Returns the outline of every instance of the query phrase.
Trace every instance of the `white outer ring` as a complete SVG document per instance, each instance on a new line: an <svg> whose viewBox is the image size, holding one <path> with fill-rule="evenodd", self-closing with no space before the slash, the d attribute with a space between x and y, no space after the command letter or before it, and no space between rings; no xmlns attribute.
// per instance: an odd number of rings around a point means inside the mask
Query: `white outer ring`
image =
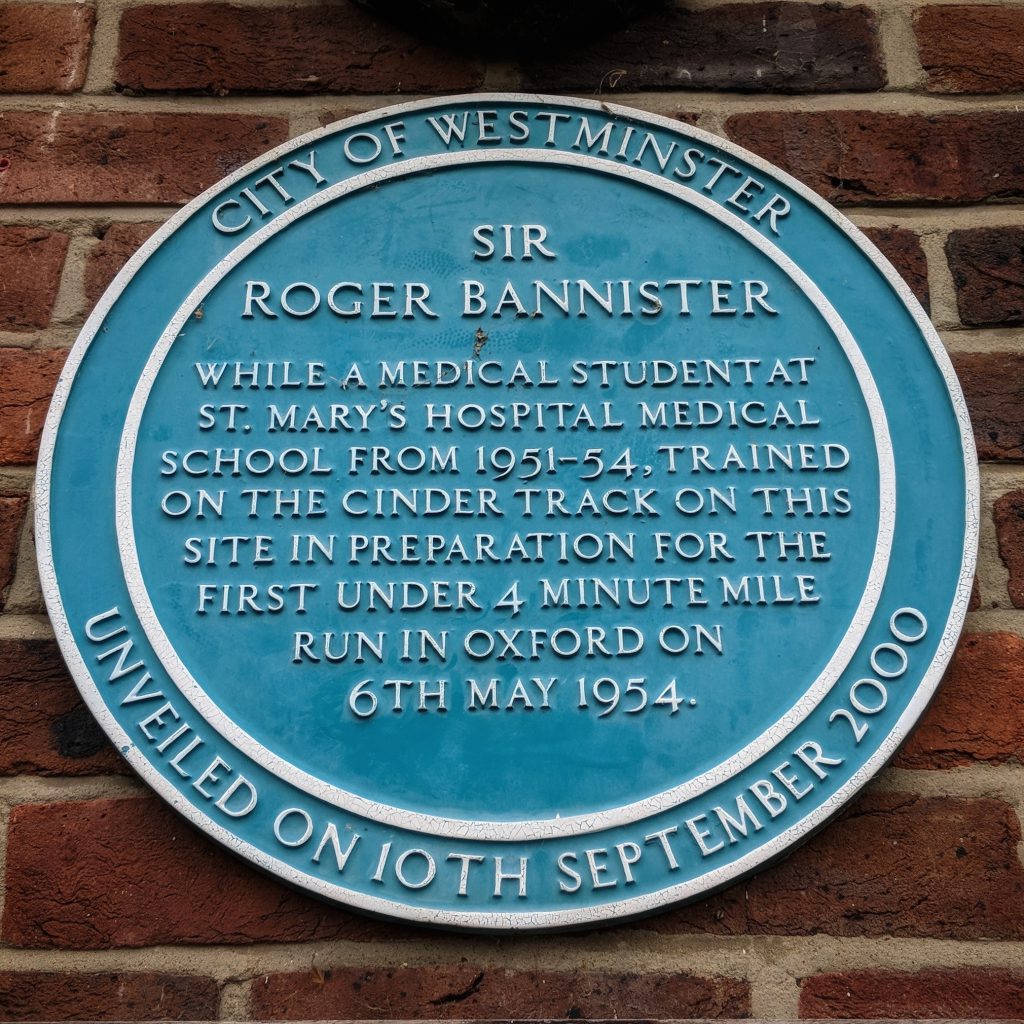
<svg viewBox="0 0 1024 1024"><path fill-rule="evenodd" d="M860 248L894 290L914 320L944 380L959 429L964 461L965 529L959 580L936 654L903 714L877 751L829 798L785 831L747 855L686 882L643 896L567 911L504 913L456 911L424 907L371 896L313 877L238 838L185 798L136 747L133 740L110 712L76 644L62 601L54 563L49 519L53 460L60 422L76 374L111 307L144 263L174 231L220 192L262 166L337 130L334 125L300 136L262 155L211 187L170 218L127 262L94 308L67 360L56 386L40 442L35 488L35 529L41 586L58 644L87 706L137 773L183 817L234 852L277 877L311 893L366 911L439 927L528 931L556 927L568 928L647 914L674 902L709 894L773 859L823 825L863 788L899 747L932 698L953 655L968 610L976 565L980 516L979 472L974 439L962 390L940 338L913 293L873 243L854 224L794 177L728 141L662 116L599 101L532 94L499 94L479 93L414 101L388 108L392 115L457 104L476 106L486 103L541 103L549 107L568 107L651 124L733 155L777 181L814 208ZM342 121L353 128L379 119L380 110Z"/></svg>

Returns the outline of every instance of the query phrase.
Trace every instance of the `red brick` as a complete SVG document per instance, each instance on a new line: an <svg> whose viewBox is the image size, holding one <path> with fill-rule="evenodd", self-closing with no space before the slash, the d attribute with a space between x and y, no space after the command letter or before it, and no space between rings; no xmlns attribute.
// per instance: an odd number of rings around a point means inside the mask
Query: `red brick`
<svg viewBox="0 0 1024 1024"><path fill-rule="evenodd" d="M54 113L29 112L0 113L0 152L10 159L10 166L0 178L0 203L184 203L245 162L286 140L289 132L286 120L237 114L131 113Z"/></svg>
<svg viewBox="0 0 1024 1024"><path fill-rule="evenodd" d="M966 229L951 232L947 241L946 252L956 288L959 315L964 324L971 326L998 326L1024 323L1024 227Z"/></svg>
<svg viewBox="0 0 1024 1024"><path fill-rule="evenodd" d="M3 287L0 291L0 330L13 331L29 331L44 328L49 325L69 242L68 235L32 227L2 227L0 231L0 264L3 268Z"/></svg>
<svg viewBox="0 0 1024 1024"><path fill-rule="evenodd" d="M750 1015L749 988L744 980L683 974L516 971L462 964L424 967L353 968L268 975L254 980L251 989L251 1013L262 1020L357 1019L604 1018L738 1018Z"/></svg>
<svg viewBox="0 0 1024 1024"><path fill-rule="evenodd" d="M0 93L68 93L81 89L85 80L95 16L94 7L78 3L74 5L12 4L0 5Z"/></svg>
<svg viewBox="0 0 1024 1024"><path fill-rule="evenodd" d="M937 695L925 716L902 748L896 760L898 766L908 768L947 768L978 762L1000 763L1012 760L1024 763L1024 638L1008 633L979 633L964 635Z"/></svg>
<svg viewBox="0 0 1024 1024"><path fill-rule="evenodd" d="M55 641L46 639L0 639L0 665L4 666L0 684L0 775L31 773L47 775L131 774L128 766L115 750L83 703L65 667Z"/></svg>
<svg viewBox="0 0 1024 1024"><path fill-rule="evenodd" d="M926 311L930 309L927 259L917 234L910 230L893 226L886 228L865 228L864 233L878 247L908 285Z"/></svg>
<svg viewBox="0 0 1024 1024"><path fill-rule="evenodd" d="M1010 806L996 799L923 798L911 795L876 792L861 798L852 810L780 864L753 878L748 886L748 912L751 932L762 934L921 937L952 939L1024 939L1024 870L1016 848L1022 837L1018 821Z"/></svg>
<svg viewBox="0 0 1024 1024"><path fill-rule="evenodd" d="M879 89L886 83L875 16L867 7L795 3L744 3L693 11L680 7L664 9L576 47L560 45L556 56L530 57L522 62L525 85L531 89L637 90L662 88L794 92L862 91Z"/></svg>
<svg viewBox="0 0 1024 1024"><path fill-rule="evenodd" d="M914 21L921 63L928 75L927 87L930 91L945 93L998 93L1024 90L1024 8L987 5L925 6L915 12Z"/></svg>
<svg viewBox="0 0 1024 1024"><path fill-rule="evenodd" d="M340 938L357 939L403 938L421 934L409 928L373 921L306 897L258 874L205 838L154 798L123 799L19 805L12 810L9 828L2 938L14 946L91 949L169 944L199 944L309 941Z"/></svg>
<svg viewBox="0 0 1024 1024"><path fill-rule="evenodd" d="M645 918L635 923L634 927L657 932L715 935L734 935L748 933L746 906L746 886L740 883L705 900L692 903Z"/></svg>
<svg viewBox="0 0 1024 1024"><path fill-rule="evenodd" d="M11 493L0 493L0 611L6 602L7 591L14 578L20 537L28 502L28 495ZM1 716L4 709L0 709Z"/></svg>
<svg viewBox="0 0 1024 1024"><path fill-rule="evenodd" d="M838 1018L985 1019L1015 1019L1020 1017L1024 1006L1024 974L1000 969L973 968L923 970L914 973L876 970L863 970L813 976L801 981L799 1012L802 1018L834 1019Z"/></svg>
<svg viewBox="0 0 1024 1024"><path fill-rule="evenodd" d="M999 554L1009 573L1008 592L1012 605L1016 608L1024 608L1024 491L1018 490L1003 495L994 503L994 514Z"/></svg>
<svg viewBox="0 0 1024 1024"><path fill-rule="evenodd" d="M479 60L454 54L392 26L353 3L342 2L300 7L244 7L221 3L140 6L127 9L122 16L116 77L118 87L135 91L195 91L222 95L231 92L340 93L442 92L476 88L483 80L483 65Z"/></svg>
<svg viewBox="0 0 1024 1024"><path fill-rule="evenodd" d="M789 111L744 113L727 118L726 130L729 137L786 170L835 204L865 204L896 201L930 201L964 203L1024 195L1024 111L923 115L841 110L814 112Z"/></svg>
<svg viewBox="0 0 1024 1024"><path fill-rule="evenodd" d="M1019 461L1024 459L1024 357L1014 354L969 353L952 356L953 363L965 395L977 445L979 459L985 461Z"/></svg>
<svg viewBox="0 0 1024 1024"><path fill-rule="evenodd" d="M160 225L152 222L125 223L113 223L107 228L89 254L85 270L84 288L87 301L90 307L97 301L126 262Z"/></svg>
<svg viewBox="0 0 1024 1024"><path fill-rule="evenodd" d="M34 463L37 454L39 438L54 387L66 357L66 352L55 350L36 351L11 348L0 348L0 465L21 465Z"/></svg>
<svg viewBox="0 0 1024 1024"><path fill-rule="evenodd" d="M153 972L92 974L0 971L0 1015L6 1021L130 1021L215 1019L218 1011L218 985L212 978L157 973Z"/></svg>

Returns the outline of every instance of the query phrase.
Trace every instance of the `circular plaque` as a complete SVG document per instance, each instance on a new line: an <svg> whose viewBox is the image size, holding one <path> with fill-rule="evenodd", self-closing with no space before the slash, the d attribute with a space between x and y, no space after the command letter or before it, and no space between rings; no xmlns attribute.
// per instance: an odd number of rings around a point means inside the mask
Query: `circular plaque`
<svg viewBox="0 0 1024 1024"><path fill-rule="evenodd" d="M952 653L970 598L977 533L977 472L964 402L938 337L907 288L864 235L802 185L735 146L674 121L600 103L498 94L411 103L340 123L283 146L219 183L176 215L131 259L100 303L71 354L49 417L40 458L37 530L44 590L63 651L87 703L127 760L179 813L254 864L313 893L364 910L437 925L528 930L630 917L710 892L777 856L826 821L886 762L926 706Z"/></svg>

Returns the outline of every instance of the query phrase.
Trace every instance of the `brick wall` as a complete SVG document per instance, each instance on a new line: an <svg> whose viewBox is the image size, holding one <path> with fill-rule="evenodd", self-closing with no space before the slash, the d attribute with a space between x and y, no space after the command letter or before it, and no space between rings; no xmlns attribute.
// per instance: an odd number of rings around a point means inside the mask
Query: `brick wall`
<svg viewBox="0 0 1024 1024"><path fill-rule="evenodd" d="M0 5L0 867L4 881L0 946L0 1017L7 1019L621 1017L1024 1016L1024 388L1024 7L879 0L863 5L690 0L591 43L518 62L455 54L384 25L347 0L248 3L104 0L96 5L56 2ZM33 464L50 391L88 310L122 262L171 211L237 165L287 138L354 112L421 95L479 89L598 93L723 134L797 175L865 227L927 305L962 378L979 444L984 509L978 586L960 650L937 701L895 762L844 817L784 862L708 901L613 929L562 937L501 939L440 935L364 919L295 894L228 857L174 818L127 771L81 705L56 650L38 591L30 523Z"/></svg>

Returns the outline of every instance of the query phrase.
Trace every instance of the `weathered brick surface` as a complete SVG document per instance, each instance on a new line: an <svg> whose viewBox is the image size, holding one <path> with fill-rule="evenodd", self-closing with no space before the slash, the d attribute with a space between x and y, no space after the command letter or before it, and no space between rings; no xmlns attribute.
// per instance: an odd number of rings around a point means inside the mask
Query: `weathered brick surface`
<svg viewBox="0 0 1024 1024"><path fill-rule="evenodd" d="M699 10L677 7L664 10L586 43L577 49L567 48L522 60L524 83L529 89L564 89L636 91L646 89L737 89L746 91L815 92L874 90L886 84L875 15L864 6L793 3L745 3Z"/></svg>
<svg viewBox="0 0 1024 1024"><path fill-rule="evenodd" d="M352 1019L605 1018L740 1018L750 1016L748 983L737 979L683 974L635 974L584 972L509 971L462 964L438 966L379 968L343 968L330 971L275 974L256 979L251 986L251 1011L256 1018L268 1020Z"/></svg>
<svg viewBox="0 0 1024 1024"><path fill-rule="evenodd" d="M1024 358L1014 353L968 353L953 356L953 363L966 398L977 445L979 459L983 461L1020 461L1024 455Z"/></svg>
<svg viewBox="0 0 1024 1024"><path fill-rule="evenodd" d="M91 949L156 945L310 941L331 938L368 939L421 935L401 926L372 921L308 898L256 873L192 829L155 798L129 798L65 803L25 804L13 808L9 829L2 937L18 946Z"/></svg>
<svg viewBox="0 0 1024 1024"><path fill-rule="evenodd" d="M801 935L821 932L841 936L894 936L968 939L983 938L1024 939L1024 870L1016 849L1021 837L1019 822L1011 807L995 799L924 798L901 794L870 793L820 835L778 865L753 878L748 886L748 914L752 933Z"/></svg>
<svg viewBox="0 0 1024 1024"><path fill-rule="evenodd" d="M936 697L927 712L897 756L896 765L908 768L949 768L978 761L998 763L1012 760L1024 762L1024 638L1008 633L973 633L963 637Z"/></svg>
<svg viewBox="0 0 1024 1024"><path fill-rule="evenodd" d="M10 226L0 228L0 265L3 269L3 287L0 291L0 331L28 331L47 327L50 321L69 242L68 235L39 228Z"/></svg>
<svg viewBox="0 0 1024 1024"><path fill-rule="evenodd" d="M1024 323L1024 227L980 228L952 231L947 239L946 250L955 285L960 318L967 326L997 326Z"/></svg>
<svg viewBox="0 0 1024 1024"><path fill-rule="evenodd" d="M1001 197L1024 196L1024 111L926 115L840 110L823 112L777 111L736 114L726 120L727 136L793 174L830 201L840 204L864 204L899 201L970 203Z"/></svg>
<svg viewBox="0 0 1024 1024"><path fill-rule="evenodd" d="M882 252L908 285L926 311L930 309L930 298L927 259L917 234L910 230L893 226L886 228L865 228L864 233Z"/></svg>
<svg viewBox="0 0 1024 1024"><path fill-rule="evenodd" d="M147 972L126 973L18 972L0 972L0 1017L7 1021L127 1021L216 1019L218 1004L218 985L212 978Z"/></svg>
<svg viewBox="0 0 1024 1024"><path fill-rule="evenodd" d="M90 307L94 305L126 262L143 243L161 225L151 222L118 222L110 225L104 232L100 240L90 251L85 270L84 286L86 298Z"/></svg>
<svg viewBox="0 0 1024 1024"><path fill-rule="evenodd" d="M972 5L926 6L915 12L914 21L921 63L928 74L928 88L933 91L947 93L998 93L1024 90L1024 8L980 4Z"/></svg>
<svg viewBox="0 0 1024 1024"><path fill-rule="evenodd" d="M0 6L0 93L68 93L81 89L85 80L95 16L94 8L85 4L55 5L7 3Z"/></svg>
<svg viewBox="0 0 1024 1024"><path fill-rule="evenodd" d="M979 459L983 461L1018 461L1024 458L1024 357L1011 353L966 353L953 356L953 363L965 395L977 445Z"/></svg>
<svg viewBox="0 0 1024 1024"><path fill-rule="evenodd" d="M632 926L647 930L666 933L688 933L714 935L735 935L748 933L748 923L746 907L746 885L740 883L712 896L708 899L689 904L639 920Z"/></svg>
<svg viewBox="0 0 1024 1024"><path fill-rule="evenodd" d="M140 6L128 9L122 17L116 78L119 87L139 91L185 90L223 94L231 92L261 92L300 93L325 91L347 93L440 92L473 89L483 81L483 64L475 59L446 52L371 15L353 2L334 3L295 7L244 7L223 3Z"/></svg>
<svg viewBox="0 0 1024 1024"><path fill-rule="evenodd" d="M12 493L0 493L0 611L5 603L8 589L14 578L20 537L28 503L28 495ZM0 716L4 712L0 708Z"/></svg>
<svg viewBox="0 0 1024 1024"><path fill-rule="evenodd" d="M3 921L3 938L17 946L83 948L179 943L294 941L336 937L368 938L418 933L365 920L296 895L261 877L214 848L152 799L126 799L64 804L22 805L13 810L8 852L8 892ZM1020 938L1024 932L1024 873L1015 851L1020 829L1010 808L996 800L929 799L878 794L863 799L855 810L793 856L747 884L748 930L755 933L924 936L962 938Z"/></svg>
<svg viewBox="0 0 1024 1024"><path fill-rule="evenodd" d="M53 350L37 351L2 347L0 351L0 465L21 465L34 463L37 454L40 435L53 390L66 356L66 352Z"/></svg>
<svg viewBox="0 0 1024 1024"><path fill-rule="evenodd" d="M1016 852L1021 827L1011 807L993 799L920 798L909 794L869 793L819 835L774 866L708 900L701 913L686 907L641 921L635 926L662 932L719 934L875 936L888 935L934 938L1024 938L1024 871Z"/></svg>
<svg viewBox="0 0 1024 1024"><path fill-rule="evenodd" d="M955 1018L1016 1019L1024 1012L1024 973L1000 969L960 968L926 970L911 972L864 970L819 975L803 979L801 983L799 1011L802 1018L878 1018L951 1019Z"/></svg>
<svg viewBox="0 0 1024 1024"><path fill-rule="evenodd" d="M161 113L43 113L18 111L0 114L0 150L10 161L10 166L0 177L0 203L184 203L235 168L285 140L289 134L286 120L239 114Z"/></svg>
<svg viewBox="0 0 1024 1024"><path fill-rule="evenodd" d="M1024 491L1018 490L1006 494L997 499L994 506L994 514L999 554L1009 572L1008 591L1012 605L1016 608L1024 608Z"/></svg>
<svg viewBox="0 0 1024 1024"><path fill-rule="evenodd" d="M65 667L55 641L46 639L24 639L2 638L0 642L0 665L4 666L0 680L0 775L33 774L52 775L131 774L127 764L114 749L82 701Z"/></svg>

